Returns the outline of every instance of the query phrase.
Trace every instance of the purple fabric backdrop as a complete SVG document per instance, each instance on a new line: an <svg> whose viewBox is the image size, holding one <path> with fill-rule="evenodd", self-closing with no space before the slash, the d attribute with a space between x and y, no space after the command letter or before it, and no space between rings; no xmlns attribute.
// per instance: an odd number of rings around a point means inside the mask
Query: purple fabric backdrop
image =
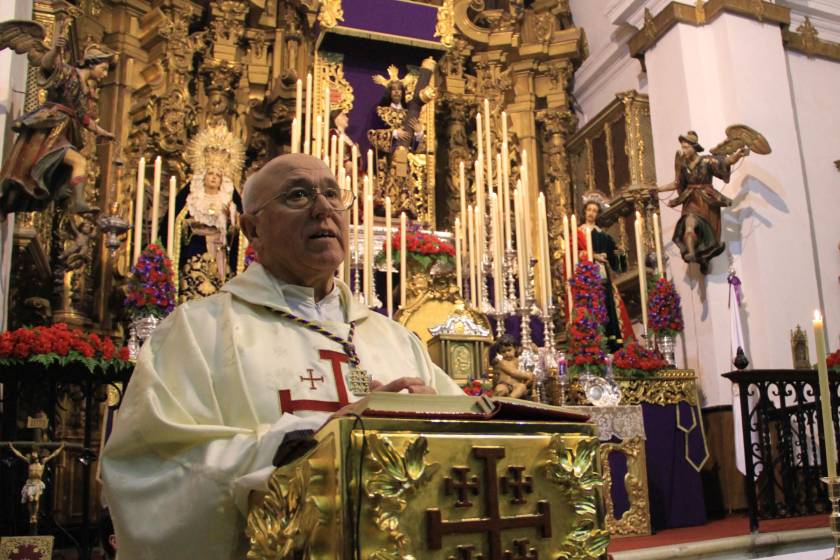
<svg viewBox="0 0 840 560"><path fill-rule="evenodd" d="M680 415L680 425L691 426L691 405L685 402L664 406L642 403L646 438L646 450L652 526L655 531L664 529L700 525L706 523L706 515L701 476L685 459L686 434L677 427L677 408ZM688 451L693 461L699 463L705 453L702 432L698 426L688 434Z"/></svg>
<svg viewBox="0 0 840 560"><path fill-rule="evenodd" d="M351 0L343 2L344 20L339 23L341 27L370 31L437 42L434 34L437 18L437 7L398 0Z"/></svg>

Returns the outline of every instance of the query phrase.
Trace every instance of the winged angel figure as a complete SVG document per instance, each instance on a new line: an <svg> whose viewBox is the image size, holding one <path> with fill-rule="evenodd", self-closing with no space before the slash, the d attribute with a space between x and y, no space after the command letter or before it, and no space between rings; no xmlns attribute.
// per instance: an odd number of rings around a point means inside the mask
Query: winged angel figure
<svg viewBox="0 0 840 560"><path fill-rule="evenodd" d="M677 197L668 203L670 207L682 206L682 214L674 230L673 241L680 249L683 260L687 263L697 262L703 275L708 273L711 260L725 250L725 243L721 242L721 208L731 206L732 200L715 190L712 184L714 176L728 183L733 165L752 151L759 154L770 154L771 148L762 134L745 125L732 125L725 130L728 138L704 155L696 132L691 131L679 136L680 147L675 156L675 181L657 189L661 192L677 191Z"/></svg>
<svg viewBox="0 0 840 560"><path fill-rule="evenodd" d="M8 48L19 54L26 54L30 64L39 67L38 85L47 93L43 104L15 121L12 129L19 134L0 172L0 212L41 211L53 200L67 200L67 212L78 214L94 213L99 210L86 203L84 193L87 178L85 158L80 154L83 144L83 128L98 136L112 141L115 135L96 124L98 85L116 65L117 53L100 44L91 44L85 48L80 60L74 66L64 61L64 49L67 44L67 26L70 20L68 10L57 11L54 39L50 47L45 44L46 31L38 22L13 20L0 23L0 50Z"/></svg>

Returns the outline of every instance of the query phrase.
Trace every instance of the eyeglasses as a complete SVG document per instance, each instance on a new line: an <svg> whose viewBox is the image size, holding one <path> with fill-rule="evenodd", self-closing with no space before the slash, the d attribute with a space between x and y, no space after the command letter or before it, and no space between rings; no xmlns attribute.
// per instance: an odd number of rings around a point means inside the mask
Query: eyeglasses
<svg viewBox="0 0 840 560"><path fill-rule="evenodd" d="M328 186L324 188L300 185L292 187L267 200L252 213L256 214L275 200L279 200L283 205L292 210L306 210L312 207L318 194L322 194L332 209L336 211L343 211L350 208L356 196L350 189L344 189L337 186Z"/></svg>

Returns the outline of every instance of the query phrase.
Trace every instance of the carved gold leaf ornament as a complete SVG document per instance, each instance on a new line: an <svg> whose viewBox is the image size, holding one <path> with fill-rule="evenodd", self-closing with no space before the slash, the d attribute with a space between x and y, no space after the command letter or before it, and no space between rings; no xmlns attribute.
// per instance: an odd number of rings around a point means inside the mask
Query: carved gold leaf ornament
<svg viewBox="0 0 840 560"><path fill-rule="evenodd" d="M295 558L308 558L313 535L321 523L322 515L314 499L309 493L309 485L312 474L309 462L304 462L290 473L281 469L275 470L268 483L269 492L260 506L251 508L248 516L246 534L251 544L247 556L247 560L291 560Z"/></svg>
<svg viewBox="0 0 840 560"><path fill-rule="evenodd" d="M403 451L399 452L388 437L372 433L367 440L369 451L368 460L373 468L373 474L369 476L365 485L369 498L373 503L373 521L379 530L386 533L393 546L388 549L381 549L370 555L368 560L406 560L414 557L409 554L411 539L400 529L400 517L408 505L408 500L436 474L440 467L440 463L427 463L424 458L428 451L428 441L423 435L410 440Z"/></svg>
<svg viewBox="0 0 840 560"><path fill-rule="evenodd" d="M597 525L596 488L603 486L603 480L595 467L595 460L600 442L594 437L581 438L574 447L567 444L567 437L555 433L550 442L548 448L548 458L545 464L545 472L548 479L559 487L576 513L576 522L564 540L555 558L559 560L570 560L595 559L604 555L610 540L609 533Z"/></svg>
<svg viewBox="0 0 840 560"><path fill-rule="evenodd" d="M440 38L440 42L449 49L454 45L455 23L454 0L444 0L443 4L438 9L437 19L434 36Z"/></svg>
<svg viewBox="0 0 840 560"><path fill-rule="evenodd" d="M322 27L329 29L337 26L339 21L344 21L344 15L341 0L321 0L320 5L320 9L318 15L318 20Z"/></svg>

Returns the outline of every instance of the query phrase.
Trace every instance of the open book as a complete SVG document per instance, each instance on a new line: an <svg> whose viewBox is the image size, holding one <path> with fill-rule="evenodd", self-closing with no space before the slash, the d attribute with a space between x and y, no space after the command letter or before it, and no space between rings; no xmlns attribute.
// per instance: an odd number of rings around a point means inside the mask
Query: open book
<svg viewBox="0 0 840 560"><path fill-rule="evenodd" d="M388 418L402 418L484 420L546 421L585 422L589 419L588 415L568 409L514 398L459 395L420 395L400 393L373 392L353 405L353 411L362 416Z"/></svg>

